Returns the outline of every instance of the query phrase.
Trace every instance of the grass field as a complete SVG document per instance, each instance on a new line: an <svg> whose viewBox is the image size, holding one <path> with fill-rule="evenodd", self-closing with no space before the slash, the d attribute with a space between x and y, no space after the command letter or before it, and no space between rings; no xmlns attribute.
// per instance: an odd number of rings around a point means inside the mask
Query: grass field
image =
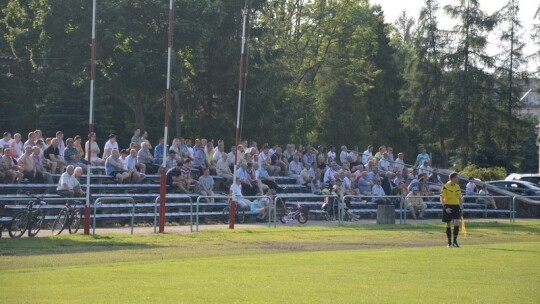
<svg viewBox="0 0 540 304"><path fill-rule="evenodd" d="M136 235L111 234L93 237L81 235L12 240L0 238L0 303L254 303L524 303L540 303L540 221L513 223L469 223L467 238L460 237L462 249L444 248L445 238L441 224L380 226L372 225L340 227L280 227L276 229L260 228L233 230L214 230L191 234Z"/></svg>

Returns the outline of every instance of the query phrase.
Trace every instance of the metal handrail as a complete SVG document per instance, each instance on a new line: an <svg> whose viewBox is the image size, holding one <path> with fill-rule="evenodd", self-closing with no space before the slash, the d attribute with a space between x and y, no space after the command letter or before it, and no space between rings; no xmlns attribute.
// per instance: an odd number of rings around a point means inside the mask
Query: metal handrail
<svg viewBox="0 0 540 304"><path fill-rule="evenodd" d="M95 235L96 221L97 205L101 205L103 203L101 202L110 201L124 201L131 202L132 206L131 223L131 234L133 234L134 227L135 207L136 207L135 200L131 197L100 197L94 201L94 210L93 217L92 230L92 234Z"/></svg>
<svg viewBox="0 0 540 304"><path fill-rule="evenodd" d="M166 203L168 198L175 199L188 199L190 204L190 230L193 231L193 227L192 229L193 223L193 201L191 196L187 194L166 194L165 201L165 205ZM157 196L154 202L154 221L153 223L154 233L157 233L157 227L158 207L160 198L161 197Z"/></svg>

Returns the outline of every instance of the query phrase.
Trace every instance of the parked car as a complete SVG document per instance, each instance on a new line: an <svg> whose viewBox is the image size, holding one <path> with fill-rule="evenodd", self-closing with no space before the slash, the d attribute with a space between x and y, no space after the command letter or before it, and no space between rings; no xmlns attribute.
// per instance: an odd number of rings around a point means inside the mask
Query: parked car
<svg viewBox="0 0 540 304"><path fill-rule="evenodd" d="M524 174L512 173L505 178L506 181L525 181L530 182L538 186L540 183L540 174Z"/></svg>
<svg viewBox="0 0 540 304"><path fill-rule="evenodd" d="M513 180L513 181L502 180L500 181L494 181L486 182L486 184L514 193L518 195L523 196L535 197L540 198L540 188L536 185L530 182Z"/></svg>

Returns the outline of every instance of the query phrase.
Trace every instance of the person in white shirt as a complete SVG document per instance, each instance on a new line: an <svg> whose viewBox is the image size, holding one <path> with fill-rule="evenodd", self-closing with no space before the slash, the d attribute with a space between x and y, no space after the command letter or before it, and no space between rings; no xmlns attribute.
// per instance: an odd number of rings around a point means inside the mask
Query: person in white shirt
<svg viewBox="0 0 540 304"><path fill-rule="evenodd" d="M14 134L14 139L12 140L10 148L11 152L11 156L16 159L20 158L24 153L23 152L23 144L21 134L17 133Z"/></svg>
<svg viewBox="0 0 540 304"><path fill-rule="evenodd" d="M398 152L398 157L394 162L394 166L393 164L394 170L394 172L398 173L402 173L404 168L404 154L400 152L399 154Z"/></svg>
<svg viewBox="0 0 540 304"><path fill-rule="evenodd" d="M378 163L378 167L379 171L384 172L385 172L389 171L390 167L390 163L388 159L388 155L386 151L385 153L384 151L383 156Z"/></svg>
<svg viewBox="0 0 540 304"><path fill-rule="evenodd" d="M302 184L302 176L301 178L302 165L299 160L300 159L298 154L293 155L293 160L289 165L289 176L296 179L297 180L297 184Z"/></svg>
<svg viewBox="0 0 540 304"><path fill-rule="evenodd" d="M363 151L362 158L362 163L365 165L369 162L370 158L374 157L373 156L372 152L373 150L373 146L371 145L370 144L364 152Z"/></svg>
<svg viewBox="0 0 540 304"><path fill-rule="evenodd" d="M330 163L336 160L336 156L335 147L332 145L330 145L329 148L329 150L327 154L327 162Z"/></svg>
<svg viewBox="0 0 540 304"><path fill-rule="evenodd" d="M475 194L477 189L476 184L473 177L469 177L468 182L466 186L466 193L470 195L474 195Z"/></svg>
<svg viewBox="0 0 540 304"><path fill-rule="evenodd" d="M57 190L56 188L58 194L65 197L73 197L75 194L80 195L85 195L81 188L79 182L74 174L75 168L73 165L68 165L66 168L66 172L63 173L60 178L58 183Z"/></svg>
<svg viewBox="0 0 540 304"><path fill-rule="evenodd" d="M146 177L146 175L145 174L140 172L137 168L137 151L136 149L132 149L128 152L130 153L125 158L125 165L124 170L130 174L131 182L134 183L139 183L143 181ZM124 161L121 156L121 160L124 164ZM121 151L124 151L127 155L127 151L123 150Z"/></svg>
<svg viewBox="0 0 540 304"><path fill-rule="evenodd" d="M336 179L337 168L337 164L334 162L332 162L327 168L327 169L325 172L323 179L324 185L325 183L328 187L329 188L333 185Z"/></svg>
<svg viewBox="0 0 540 304"><path fill-rule="evenodd" d="M85 142L85 151L86 151L85 155L85 159L88 160L89 152L90 154L90 160L93 165L102 166L104 165L105 161L97 156L101 152L98 144L96 141L96 133L93 132L91 135L92 139L92 143L91 147L89 147L90 141Z"/></svg>
<svg viewBox="0 0 540 304"><path fill-rule="evenodd" d="M59 159L61 160L65 160L64 156L64 152L66 147L64 140L64 135L62 131L57 131L56 134L56 138L58 141L59 155Z"/></svg>
<svg viewBox="0 0 540 304"><path fill-rule="evenodd" d="M341 146L340 160L340 164L342 164L347 161L348 151L347 153L347 148L344 144L343 146Z"/></svg>
<svg viewBox="0 0 540 304"><path fill-rule="evenodd" d="M237 203L239 208L246 210L246 209L250 209L251 207L252 202L244 198L242 194L242 183L239 177L236 177L235 183L232 184L230 188L230 196L231 194L233 200Z"/></svg>
<svg viewBox="0 0 540 304"><path fill-rule="evenodd" d="M5 132L3 133L3 137L4 138L0 139L0 148L4 149L9 148L12 142L11 134L9 132Z"/></svg>
<svg viewBox="0 0 540 304"><path fill-rule="evenodd" d="M116 140L116 135L112 134L110 134L108 138L110 139L105 143L104 150L103 154L102 159L106 160L111 154L111 151L114 150L119 150L117 141Z"/></svg>
<svg viewBox="0 0 540 304"><path fill-rule="evenodd" d="M384 198L386 195L381 185L381 181L380 178L376 178L372 187L372 193L373 199L372 197L372 202L379 204L384 204L388 201Z"/></svg>
<svg viewBox="0 0 540 304"><path fill-rule="evenodd" d="M420 166L418 170L419 174L424 174L429 175L433 170L431 166L430 165L429 161L425 160L421 166Z"/></svg>

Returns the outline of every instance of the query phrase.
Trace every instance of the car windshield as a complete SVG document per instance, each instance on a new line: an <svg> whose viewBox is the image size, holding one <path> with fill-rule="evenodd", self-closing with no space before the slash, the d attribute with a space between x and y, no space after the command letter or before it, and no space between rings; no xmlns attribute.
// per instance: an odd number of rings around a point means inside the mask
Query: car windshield
<svg viewBox="0 0 540 304"><path fill-rule="evenodd" d="M540 176L529 176L525 177L522 177L521 180L523 181L532 183L534 185L538 185L538 184L540 181Z"/></svg>

